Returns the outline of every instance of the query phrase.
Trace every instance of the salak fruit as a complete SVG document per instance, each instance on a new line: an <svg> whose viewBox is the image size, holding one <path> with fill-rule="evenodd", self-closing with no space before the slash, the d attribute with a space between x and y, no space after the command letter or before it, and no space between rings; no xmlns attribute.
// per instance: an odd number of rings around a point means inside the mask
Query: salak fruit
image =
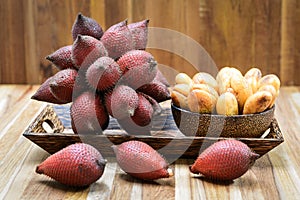
<svg viewBox="0 0 300 200"><path fill-rule="evenodd" d="M139 102L139 98L135 90L128 86L124 85L118 85L110 92L106 93L105 98L105 104L108 111L110 115L117 119L123 119L134 115L134 111L138 106Z"/></svg>
<svg viewBox="0 0 300 200"><path fill-rule="evenodd" d="M51 91L50 84L50 82L52 82L53 77L54 76L50 77L42 84L31 98L32 99L39 101L42 101L50 103L58 104L62 104L69 103L66 101L62 101L56 98Z"/></svg>
<svg viewBox="0 0 300 200"><path fill-rule="evenodd" d="M167 86L163 84L164 83L158 81L154 79L153 81L138 88L137 90L146 94L150 96L155 99L159 103L169 99L171 98L170 93Z"/></svg>
<svg viewBox="0 0 300 200"><path fill-rule="evenodd" d="M145 20L137 22L128 24L128 29L130 30L132 38L133 38L134 45L134 49L139 50L145 50L146 48L148 37L148 28L149 20Z"/></svg>
<svg viewBox="0 0 300 200"><path fill-rule="evenodd" d="M190 171L195 174L201 174L205 177L215 180L233 180L243 175L252 166L259 155L251 151L251 150L247 145L242 142L232 139L227 140L222 140L215 143L210 146L201 153L196 160L194 164L190 167Z"/></svg>
<svg viewBox="0 0 300 200"><path fill-rule="evenodd" d="M118 122L121 127L128 133L132 134L133 135L138 135L140 134L145 135L149 135L150 133L151 127L151 123L154 112L154 107L153 106L145 96L143 93L138 92L139 101L138 106L134 111L134 114L131 116L123 119L119 119Z"/></svg>
<svg viewBox="0 0 300 200"><path fill-rule="evenodd" d="M114 59L117 59L127 52L134 49L134 44L133 39L131 35L131 33L127 26L127 19L123 21L118 23L112 26L105 31L101 39L101 40L108 52L108 56Z"/></svg>
<svg viewBox="0 0 300 200"><path fill-rule="evenodd" d="M121 83L128 85L134 89L136 89L142 86L151 82L156 77L157 71L157 63L153 56L149 53L145 51L139 50L133 50L124 54L117 62L122 70L123 74L122 78L120 80Z"/></svg>
<svg viewBox="0 0 300 200"><path fill-rule="evenodd" d="M106 164L106 160L102 156L100 152L92 146L84 143L77 143L68 146L61 150L50 156L44 161L36 167L36 173L46 175L59 182L66 185L76 187L84 187L89 185L97 181L102 175Z"/></svg>
<svg viewBox="0 0 300 200"><path fill-rule="evenodd" d="M121 71L119 66L112 58L108 57L101 57L95 61L88 69L86 73L86 78L88 82L91 87L100 91L104 91L109 89L111 88L117 83L121 76Z"/></svg>
<svg viewBox="0 0 300 200"><path fill-rule="evenodd" d="M167 178L173 176L173 172L169 167L167 162L159 153L146 143L138 141L133 140L131 141L125 142L119 145L114 145L112 146L115 153L118 165L127 173L134 177L141 179L149 180L153 180L163 178Z"/></svg>
<svg viewBox="0 0 300 200"><path fill-rule="evenodd" d="M85 16L80 13L77 16L76 20L73 25L72 28L72 34L73 40L77 40L76 39L79 34L82 35L86 35L91 36L99 40L102 37L103 33L102 27L97 23L97 21L91 18Z"/></svg>
<svg viewBox="0 0 300 200"><path fill-rule="evenodd" d="M74 68L75 70L75 67L72 60L71 56L72 52L72 45L68 45L60 48L51 54L46 57L46 59L52 62L57 68L61 70L69 68Z"/></svg>
<svg viewBox="0 0 300 200"><path fill-rule="evenodd" d="M78 35L72 46L72 60L75 66L79 69L83 70L87 70L87 69L94 61L103 56L107 56L108 55L107 51L102 42L91 36L83 35Z"/></svg>
<svg viewBox="0 0 300 200"><path fill-rule="evenodd" d="M70 112L72 123L72 128L75 133L80 134L101 134L103 130L107 128L109 121L109 116L104 106L100 97L92 92L87 91L83 93L74 100L72 106L71 104Z"/></svg>
<svg viewBox="0 0 300 200"><path fill-rule="evenodd" d="M73 89L76 79L78 72L77 74L77 70L69 68L67 69L65 69L58 72L54 75L51 82L49 83L51 91L54 96L61 101L66 102L70 102L72 101L72 97Z"/></svg>

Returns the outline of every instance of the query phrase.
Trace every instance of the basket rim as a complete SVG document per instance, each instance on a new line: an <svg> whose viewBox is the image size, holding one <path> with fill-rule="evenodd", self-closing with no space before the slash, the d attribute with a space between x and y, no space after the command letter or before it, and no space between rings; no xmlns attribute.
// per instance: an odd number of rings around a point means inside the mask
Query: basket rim
<svg viewBox="0 0 300 200"><path fill-rule="evenodd" d="M268 114L270 112L274 112L275 110L275 105L274 105L270 108L267 109L262 112L259 113L245 114L231 115L229 116L217 114L199 113L190 111L179 107L173 104L175 103L171 102L171 108L175 109L176 110L181 111L181 112L200 117L207 117L224 118L234 118L234 119L238 118L249 117L253 117L257 116L264 115Z"/></svg>

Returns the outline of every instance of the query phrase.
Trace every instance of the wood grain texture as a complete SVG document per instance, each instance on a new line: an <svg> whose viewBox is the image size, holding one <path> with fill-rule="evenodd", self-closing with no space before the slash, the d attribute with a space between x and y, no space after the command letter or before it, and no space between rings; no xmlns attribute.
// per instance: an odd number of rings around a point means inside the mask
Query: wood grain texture
<svg viewBox="0 0 300 200"><path fill-rule="evenodd" d="M276 103L276 110L275 115L286 140L277 147L262 157L258 159L249 171L241 177L231 182L212 182L198 175L191 175L188 167L193 163L194 159L180 159L174 162L170 166L173 170L175 175L171 178L159 180L153 182L143 181L133 178L121 170L113 157L108 158L108 162L104 171L103 177L89 187L79 189L67 187L56 182L45 176L39 175L34 172L36 166L47 158L49 154L21 135L25 130L45 107L44 103L34 101L29 98L39 86L24 85L0 85L0 93L3 99L8 99L1 105L6 112L0 112L0 130L1 155L0 160L0 199L64 199L90 199L136 199L218 199L297 199L300 194L299 183L300 185L299 169L300 161L298 157L300 137L298 133L300 128L300 103L299 99L300 93L300 87L282 87Z"/></svg>
<svg viewBox="0 0 300 200"><path fill-rule="evenodd" d="M26 81L26 75L25 77L26 68L24 64L25 62L25 56L24 41L22 37L24 27L23 20L23 2L18 2L17 0L7 1L2 0L0 8L1 24L3 24L0 36L1 42L0 54L1 56L0 67L1 65L0 82L3 83L9 82L11 81L16 83L21 82L21 83Z"/></svg>
<svg viewBox="0 0 300 200"><path fill-rule="evenodd" d="M51 1L45 0L25 0L20 3L16 0L8 1L0 0L0 19L3 25L0 34L1 45L0 52L0 83L41 83L48 77L54 74L58 71L45 57L59 48L66 45L72 44L71 29L78 11L97 20L105 30L115 23L128 19L129 23L145 19L150 19L149 26L163 28L179 32L193 39L209 53L219 68L226 65L232 65L237 67L243 72L254 66L261 68L263 73L273 73L281 77L283 85L300 85L300 81L297 76L300 72L299 62L300 36L300 3L295 0L226 0L222 1L216 0L191 0L187 1L175 0L126 0L122 1L114 0L93 0L75 1L69 0L63 1L55 0ZM169 52L158 49L148 49L155 57L159 63L178 71L193 75L199 68L204 70L208 67L202 64L200 55L188 46L183 45L181 49L196 62L192 64L186 57L182 57L173 52ZM161 36L157 38L158 42L162 40ZM175 46L178 41L171 41Z"/></svg>

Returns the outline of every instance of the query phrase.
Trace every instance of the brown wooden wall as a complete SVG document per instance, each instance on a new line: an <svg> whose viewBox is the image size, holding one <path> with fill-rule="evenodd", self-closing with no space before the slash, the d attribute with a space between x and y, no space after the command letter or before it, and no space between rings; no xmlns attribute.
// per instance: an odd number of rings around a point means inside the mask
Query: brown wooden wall
<svg viewBox="0 0 300 200"><path fill-rule="evenodd" d="M79 0L0 0L0 83L40 83L57 71L44 57L61 47L72 43L71 28L78 12L95 19L106 29L113 24L127 18L130 23L147 18L151 20L149 26L166 28L181 32L195 40L205 48L219 67L226 65L236 66L243 72L253 66L259 67L265 73L274 73L278 75L284 85L300 85L300 36L300 1L294 0ZM170 66L178 71L183 71L191 75L195 72L195 68L186 60L177 55L163 50L149 49L159 63ZM197 59L197 55L191 51L192 57Z"/></svg>

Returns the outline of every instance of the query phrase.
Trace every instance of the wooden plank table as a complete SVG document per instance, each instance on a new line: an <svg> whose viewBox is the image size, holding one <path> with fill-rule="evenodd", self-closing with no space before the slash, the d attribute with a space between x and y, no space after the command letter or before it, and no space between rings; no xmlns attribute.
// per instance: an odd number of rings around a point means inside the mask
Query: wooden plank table
<svg viewBox="0 0 300 200"><path fill-rule="evenodd" d="M300 140L300 87L282 87L277 101L275 114L284 137L285 141L267 154L260 158L248 172L241 177L229 183L216 183L195 177L189 173L188 167L194 160L179 159L171 165L175 173L174 177L153 182L137 180L125 174L112 159L108 162L103 177L86 189L75 189L64 186L46 177L35 173L35 167L50 155L22 135L24 131L41 110L45 107L45 103L30 100L31 96L39 86L23 85L0 85L0 195L0 199L113 199L179 199L273 199L297 199L300 195L300 158L299 154L300 150L299 144Z"/></svg>

